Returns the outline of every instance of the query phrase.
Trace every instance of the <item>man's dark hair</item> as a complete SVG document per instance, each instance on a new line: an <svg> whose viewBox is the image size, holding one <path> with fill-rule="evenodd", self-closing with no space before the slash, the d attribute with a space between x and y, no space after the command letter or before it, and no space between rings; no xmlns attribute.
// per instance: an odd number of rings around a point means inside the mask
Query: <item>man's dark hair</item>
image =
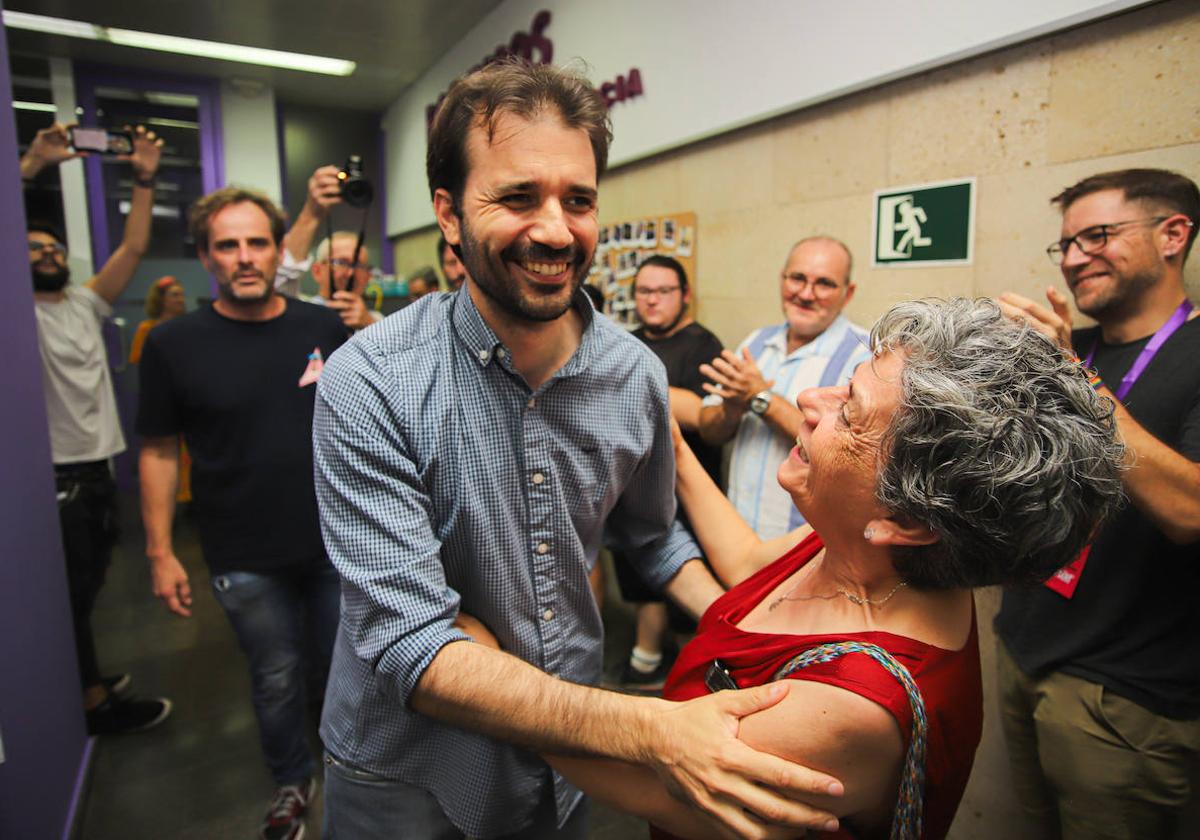
<svg viewBox="0 0 1200 840"><path fill-rule="evenodd" d="M65 236L57 226L50 222L42 220L36 220L28 222L27 227L27 233L41 233L46 234L54 238L57 243L66 246L66 241Z"/></svg>
<svg viewBox="0 0 1200 840"><path fill-rule="evenodd" d="M678 279L682 295L687 295L689 283L686 271L683 265L676 259L667 255L655 254L643 260L638 267L638 271L647 266L657 266L666 268L674 272Z"/></svg>
<svg viewBox="0 0 1200 840"><path fill-rule="evenodd" d="M1155 208L1185 215L1192 223L1183 257L1185 263L1200 228L1200 191L1192 180L1175 172L1159 169L1144 168L1113 171L1090 176L1067 188L1051 199L1051 203L1056 204L1065 212L1074 202L1087 195L1106 190L1120 190L1127 202L1140 202L1151 205Z"/></svg>
<svg viewBox="0 0 1200 840"><path fill-rule="evenodd" d="M286 218L281 210L264 194L257 191L235 186L228 186L210 193L196 200L190 208L188 215L189 230L199 250L205 253L208 249L208 227L212 217L222 210L233 205L247 202L255 204L266 214L270 222L273 240L277 246L281 244L286 228Z"/></svg>
<svg viewBox="0 0 1200 840"><path fill-rule="evenodd" d="M434 117L429 136L426 166L431 197L439 189L446 189L452 198L455 212L461 215L461 200L469 168L466 152L466 143L470 128L481 123L491 143L499 116L508 113L530 120L544 113L556 115L568 128L584 130L588 135L594 152L597 180L606 169L611 130L606 103L587 79L578 74L549 65L533 65L519 58L494 63L458 79L453 83Z"/></svg>

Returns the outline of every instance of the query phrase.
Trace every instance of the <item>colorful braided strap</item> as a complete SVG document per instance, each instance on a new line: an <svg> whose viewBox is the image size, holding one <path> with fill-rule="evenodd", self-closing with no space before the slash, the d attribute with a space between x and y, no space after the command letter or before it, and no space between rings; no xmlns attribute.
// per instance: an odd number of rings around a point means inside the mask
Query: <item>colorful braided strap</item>
<svg viewBox="0 0 1200 840"><path fill-rule="evenodd" d="M920 840L923 828L923 806L924 796L927 722L923 700L919 689L908 670L889 653L879 646L851 641L824 644L811 648L789 660L771 678L776 681L810 665L829 662L848 653L862 653L874 659L898 680L904 688L910 701L913 717L910 739L899 787L899 796L891 827L890 840Z"/></svg>

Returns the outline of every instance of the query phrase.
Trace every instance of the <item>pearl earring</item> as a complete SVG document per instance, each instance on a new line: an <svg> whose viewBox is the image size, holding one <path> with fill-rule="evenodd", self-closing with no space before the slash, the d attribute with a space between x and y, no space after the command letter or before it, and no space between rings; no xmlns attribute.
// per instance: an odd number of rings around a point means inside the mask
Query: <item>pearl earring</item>
<svg viewBox="0 0 1200 840"><path fill-rule="evenodd" d="M865 528L863 535L865 539L869 541L873 539L874 533L874 529L869 526Z"/></svg>

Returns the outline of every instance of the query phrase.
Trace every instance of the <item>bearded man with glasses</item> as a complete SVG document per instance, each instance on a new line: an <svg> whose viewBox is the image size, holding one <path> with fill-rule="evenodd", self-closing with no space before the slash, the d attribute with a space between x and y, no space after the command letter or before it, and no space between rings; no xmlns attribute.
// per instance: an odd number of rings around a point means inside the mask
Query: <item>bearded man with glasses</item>
<svg viewBox="0 0 1200 840"><path fill-rule="evenodd" d="M1194 594L1200 586L1200 323L1184 289L1184 266L1200 221L1200 194L1194 181L1176 173L1153 169L1133 169L1090 176L1051 199L1063 209L1061 238L1046 250L1061 271L1078 309L1098 325L1074 331L1066 296L1048 288L1049 309L1012 292L1000 298L1008 314L1028 321L1088 367L1094 387L1111 401L1128 452L1124 482L1129 505L1095 534L1090 548L1039 588L1007 591L996 623L1003 721L1018 795L1026 810L1061 838L1173 837L1180 812L1191 796L1191 771L1200 747L1200 617Z"/></svg>

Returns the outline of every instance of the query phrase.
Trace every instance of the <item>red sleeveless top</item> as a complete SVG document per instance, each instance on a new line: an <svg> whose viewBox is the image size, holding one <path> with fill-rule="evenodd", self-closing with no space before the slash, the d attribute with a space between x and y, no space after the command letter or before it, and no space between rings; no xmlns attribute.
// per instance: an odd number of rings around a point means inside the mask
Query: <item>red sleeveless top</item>
<svg viewBox="0 0 1200 840"><path fill-rule="evenodd" d="M814 532L783 556L723 595L703 615L695 637L680 653L664 687L663 698L680 702L709 694L703 680L712 659L721 659L741 689L763 684L793 656L816 645L847 640L873 644L883 648L907 668L920 689L925 705L928 724L923 839L939 840L947 834L971 772L974 756L981 737L983 704L977 633L973 615L969 639L961 650L951 651L887 632L873 631L827 635L796 635L740 631L736 626L751 610L821 550L823 542ZM866 655L852 652L827 663L813 664L790 675L789 679L816 681L843 688L882 705L896 719L907 750L912 721L911 706L903 686L877 662ZM670 835L652 827L652 836L666 840ZM823 837L853 837L840 831Z"/></svg>

